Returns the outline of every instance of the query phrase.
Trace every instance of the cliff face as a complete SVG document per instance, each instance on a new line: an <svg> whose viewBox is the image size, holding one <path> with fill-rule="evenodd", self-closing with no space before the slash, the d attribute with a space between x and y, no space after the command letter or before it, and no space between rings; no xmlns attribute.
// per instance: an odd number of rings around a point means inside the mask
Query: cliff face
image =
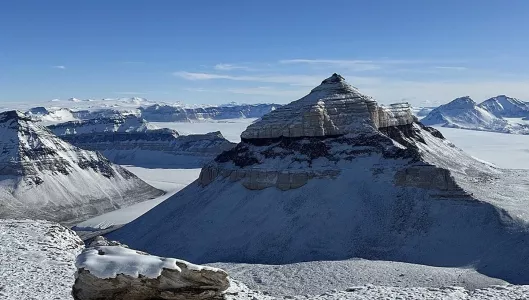
<svg viewBox="0 0 529 300"><path fill-rule="evenodd" d="M181 136L174 130L163 128L159 128L150 124L143 119L135 116L120 117L104 118L70 122L53 125L48 127L62 139L80 148L100 152L114 163L141 166L166 166L191 167L198 168L222 152L231 148L234 144L226 140L219 131L200 135Z"/></svg>

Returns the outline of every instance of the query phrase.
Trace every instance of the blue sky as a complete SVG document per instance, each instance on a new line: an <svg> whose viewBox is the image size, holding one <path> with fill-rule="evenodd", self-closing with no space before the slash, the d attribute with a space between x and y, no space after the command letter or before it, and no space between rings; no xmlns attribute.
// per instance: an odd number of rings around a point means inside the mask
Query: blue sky
<svg viewBox="0 0 529 300"><path fill-rule="evenodd" d="M471 95L477 102L498 94L506 94L529 101L529 59L528 54L529 0L448 0L438 1L412 0L332 1L242 1L177 1L173 0L143 1L106 1L13 0L0 3L0 101L44 101L56 98L102 98L135 96L164 101L182 101L187 103L266 102L285 103L301 97L322 80L334 72L340 73L353 85L384 103L406 100L415 105L438 104L463 95Z"/></svg>

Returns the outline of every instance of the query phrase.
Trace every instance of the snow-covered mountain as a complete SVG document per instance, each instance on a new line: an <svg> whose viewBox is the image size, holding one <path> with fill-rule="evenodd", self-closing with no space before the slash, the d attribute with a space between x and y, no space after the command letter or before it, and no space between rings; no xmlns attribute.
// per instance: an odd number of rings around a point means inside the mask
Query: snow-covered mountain
<svg viewBox="0 0 529 300"><path fill-rule="evenodd" d="M186 122L198 120L215 120L241 118L259 118L281 106L276 104L243 104L239 105L235 104L231 104L218 106L200 107L192 108L182 106L164 105L158 104L141 108L141 116L149 121L162 122Z"/></svg>
<svg viewBox="0 0 529 300"><path fill-rule="evenodd" d="M206 162L212 159L223 151L232 148L234 144L225 139L220 132L215 132L199 135L179 136L177 131L165 128L159 128L136 116L129 115L119 117L103 118L69 122L47 126L51 131L66 141L83 149L98 151L115 163L139 166L150 166L165 167L172 166L180 168L199 168Z"/></svg>
<svg viewBox="0 0 529 300"><path fill-rule="evenodd" d="M446 127L469 129L491 131L502 132L509 133L512 129L510 125L507 121L497 117L485 109L481 107L473 100L469 96L465 96L456 99L433 110L425 117L420 121L424 124L430 126L436 125Z"/></svg>
<svg viewBox="0 0 529 300"><path fill-rule="evenodd" d="M199 179L139 218L110 234L111 238L157 255L178 257L198 263L215 262L230 262L280 264L306 261L343 260L355 257L405 262L437 266L471 266L481 273L515 283L529 282L529 216L527 171L500 169L471 157L448 141L436 130L417 121L406 103L383 107L345 82L341 76L334 74L304 97L272 112L250 126L241 135L242 141L234 148L221 154L212 162L203 168ZM475 107L473 102L463 99L453 106Z"/></svg>
<svg viewBox="0 0 529 300"><path fill-rule="evenodd" d="M509 97L505 95L500 95L489 99L479 104L479 108L480 107L486 110L494 115L498 117L510 118L529 117L529 104L518 99Z"/></svg>
<svg viewBox="0 0 529 300"><path fill-rule="evenodd" d="M501 96L489 99L478 105L474 100L467 96L456 99L446 104L440 106L431 111L427 116L421 119L422 123L429 126L438 126L463 129L519 134L529 134L529 125L519 120L506 118L516 116L523 116L523 102L515 99Z"/></svg>
<svg viewBox="0 0 529 300"><path fill-rule="evenodd" d="M60 139L44 127L34 122L28 117L17 111L0 112L0 218L27 218L44 219L62 222L80 221L96 215L161 195L163 192L152 187L121 167L111 163L99 153L79 149Z"/></svg>

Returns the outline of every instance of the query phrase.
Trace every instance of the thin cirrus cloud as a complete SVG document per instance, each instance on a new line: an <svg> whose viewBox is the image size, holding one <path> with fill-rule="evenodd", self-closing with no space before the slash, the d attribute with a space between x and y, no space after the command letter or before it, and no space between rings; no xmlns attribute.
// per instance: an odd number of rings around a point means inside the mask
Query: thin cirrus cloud
<svg viewBox="0 0 529 300"><path fill-rule="evenodd" d="M63 70L67 68L63 65L54 65L56 66L52 66L52 68L57 69L62 69Z"/></svg>
<svg viewBox="0 0 529 300"><path fill-rule="evenodd" d="M435 69L442 70L448 70L461 71L468 70L468 68L459 66L436 66Z"/></svg>
<svg viewBox="0 0 529 300"><path fill-rule="evenodd" d="M221 79L225 80L240 81L256 82L269 83L276 83L293 85L300 86L313 86L321 81L321 76L299 75L257 75L253 76L241 75L234 75L210 73L189 72L183 71L175 72L174 71L173 75L187 80L216 80Z"/></svg>
<svg viewBox="0 0 529 300"><path fill-rule="evenodd" d="M221 64L216 64L214 67L215 70L225 71L238 70L252 70L252 69L246 66L241 65L229 64L219 63Z"/></svg>

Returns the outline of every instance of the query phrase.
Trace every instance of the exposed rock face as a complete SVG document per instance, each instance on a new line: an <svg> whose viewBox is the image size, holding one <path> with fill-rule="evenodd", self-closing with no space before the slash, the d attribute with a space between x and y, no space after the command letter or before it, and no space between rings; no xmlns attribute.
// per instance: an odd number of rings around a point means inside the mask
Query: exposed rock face
<svg viewBox="0 0 529 300"><path fill-rule="evenodd" d="M111 163L99 153L79 149L58 138L45 128L35 123L28 117L17 111L0 113L0 218L27 218L44 219L61 222L76 221L161 195L163 192L150 186L125 169Z"/></svg>
<svg viewBox="0 0 529 300"><path fill-rule="evenodd" d="M266 115L259 121L249 126L241 135L241 139L261 139L285 137L314 137L343 135L349 133L359 133L382 127L412 124L413 116L407 104L396 104L389 107L379 107L374 99L362 94L355 88L345 82L344 78L339 75L335 74L329 78L323 81L321 85L313 89L310 94L296 101L277 109Z"/></svg>
<svg viewBox="0 0 529 300"><path fill-rule="evenodd" d="M86 249L78 256L76 264L78 268L72 294L76 300L97 300L101 299L132 300L168 299L173 300L191 300L222 299L221 293L229 287L228 274L222 270L216 268L194 265L185 261L169 258L163 258L149 255L145 253L118 246L101 246L101 244L110 244L99 240L98 245Z"/></svg>
<svg viewBox="0 0 529 300"><path fill-rule="evenodd" d="M144 119L130 115L124 117L104 118L70 122L48 126L51 130L64 140L83 149L98 151L113 162L120 164L129 164L139 166L157 166L200 167L206 162L212 159L223 151L233 148L234 144L225 139L220 132L215 132L199 135L180 136L175 130L164 128L159 128L148 123Z"/></svg>
<svg viewBox="0 0 529 300"><path fill-rule="evenodd" d="M350 159L359 153L372 151L385 152L380 147L380 138L376 137L378 129L401 127L412 130L412 123L416 120L412 113L409 105L405 103L393 104L389 106L378 106L375 100L362 94L355 88L350 85L339 74L335 74L323 81L321 85L313 89L309 95L273 111L248 127L241 135L243 142L233 149L223 153L216 158L216 163L207 165L202 171L198 181L203 185L207 185L219 175L232 181L240 181L248 189L262 189L274 186L282 190L303 187L311 178L335 178L341 171L333 165L306 169L304 165L311 166L313 161L321 157L335 162L344 159ZM291 160L285 169L271 169L266 165L257 166L263 161L271 158L276 159ZM341 144L354 145L363 144L364 149L358 150L353 149L337 150ZM390 145L387 140L381 143Z"/></svg>
<svg viewBox="0 0 529 300"><path fill-rule="evenodd" d="M217 120L239 118L259 118L281 106L277 104L246 104L238 105L234 104L208 107L188 108L179 106L163 105L155 104L155 105L140 108L142 117L149 121L158 122L186 122L198 120Z"/></svg>
<svg viewBox="0 0 529 300"><path fill-rule="evenodd" d="M469 156L445 139L436 129L428 127L411 117L407 105L393 105L386 109L346 84L340 76L334 74L306 97L276 110L247 128L241 142L234 148L221 154L203 169L199 179L145 214L109 235L133 247L158 255L175 255L198 263L231 262L277 264L321 260L341 260L356 257L371 259L399 261L437 266L473 266L482 274L518 283L529 283L529 217L527 171L500 169ZM475 103L462 98L457 107L475 108Z"/></svg>

